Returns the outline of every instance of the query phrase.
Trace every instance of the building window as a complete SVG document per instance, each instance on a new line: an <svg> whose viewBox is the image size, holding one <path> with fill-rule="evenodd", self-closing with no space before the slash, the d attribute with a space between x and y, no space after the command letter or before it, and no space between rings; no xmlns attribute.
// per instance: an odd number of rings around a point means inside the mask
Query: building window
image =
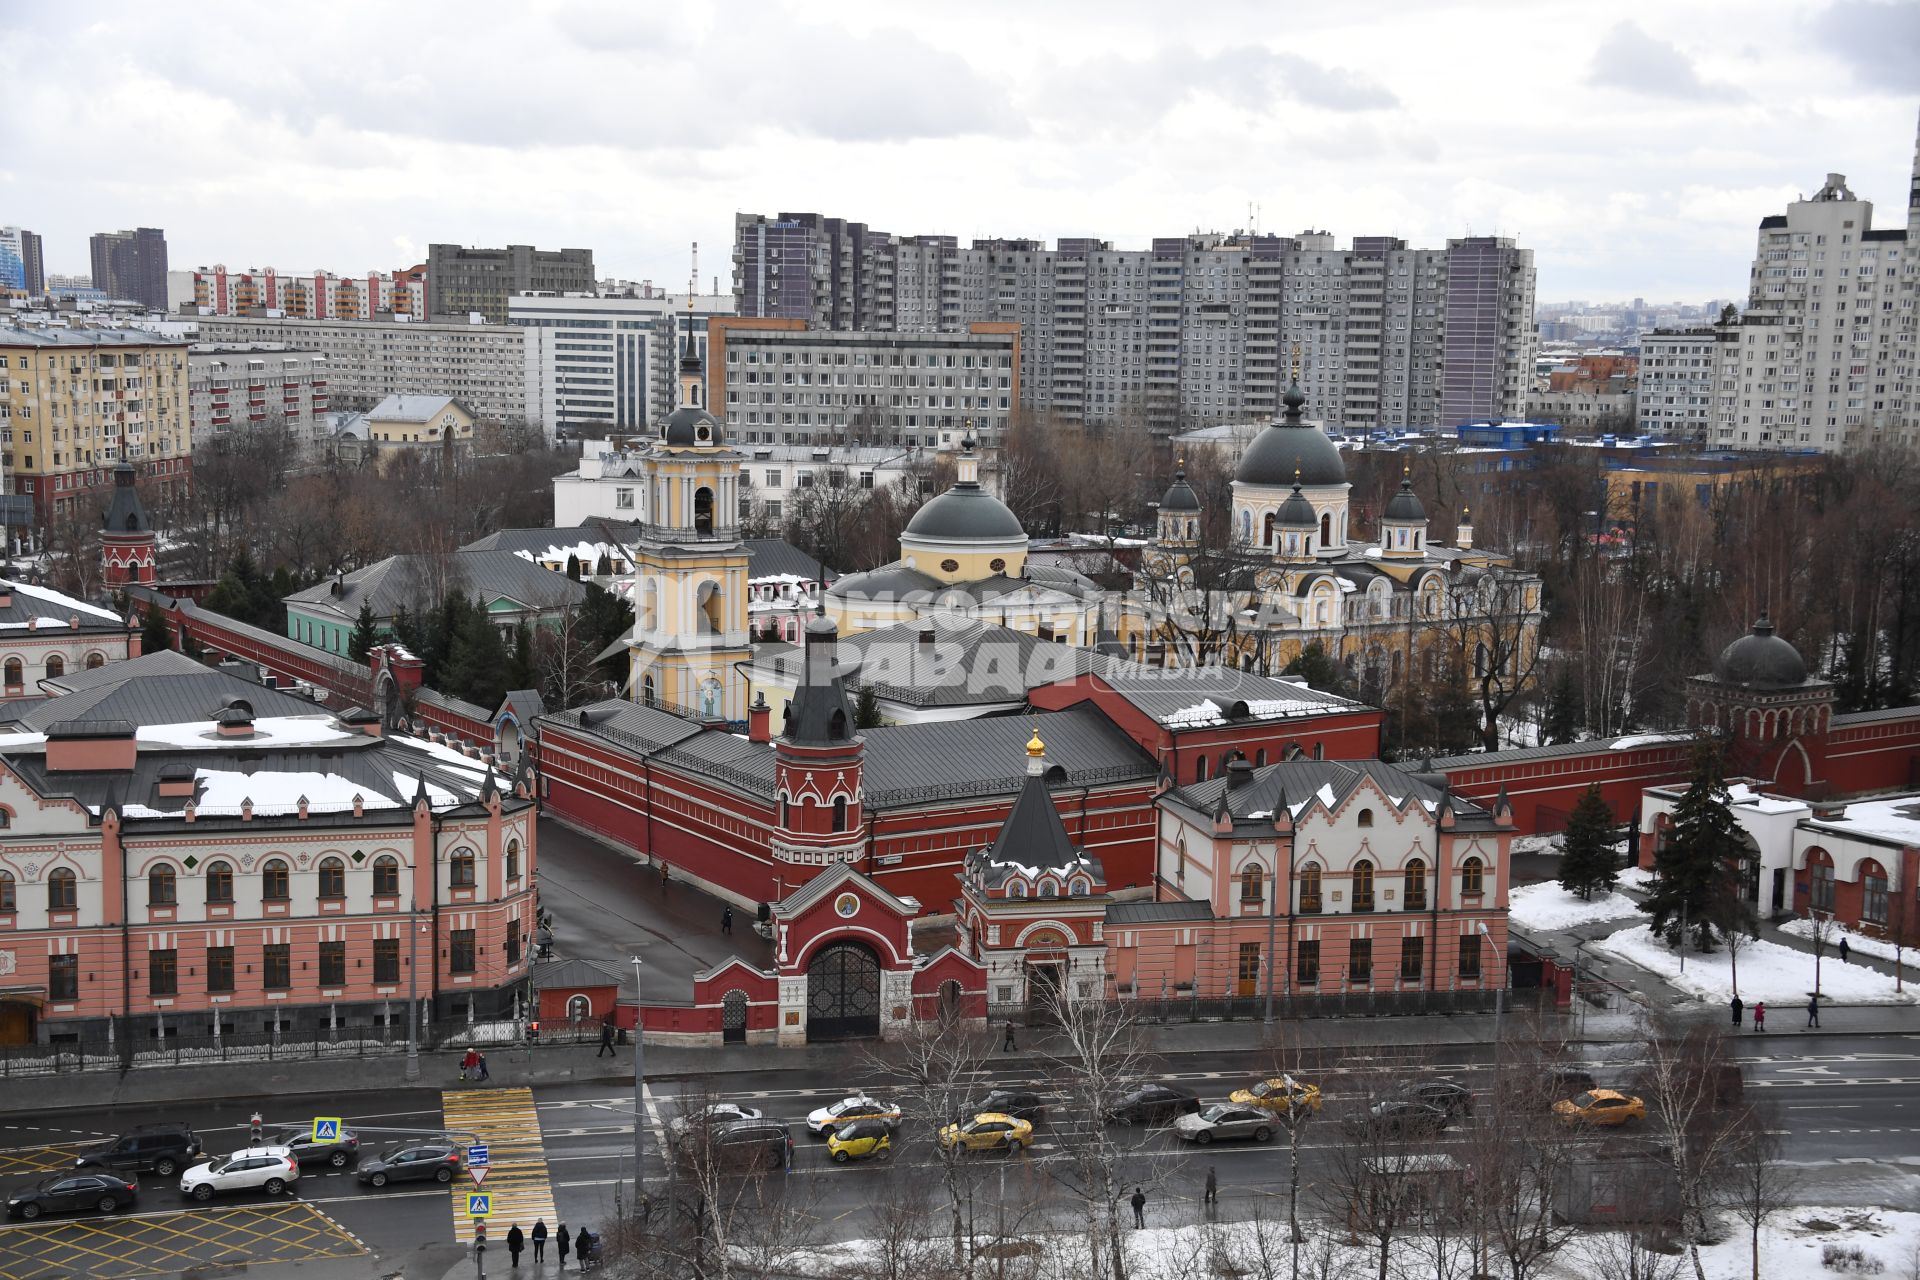
<svg viewBox="0 0 1920 1280"><path fill-rule="evenodd" d="M48 878L48 907L50 911L72 911L77 909L77 878L71 869L59 868L51 872Z"/></svg>
<svg viewBox="0 0 1920 1280"><path fill-rule="evenodd" d="M1374 814L1372 808L1362 808L1357 815L1357 825L1362 828L1371 828L1374 823Z"/></svg>
<svg viewBox="0 0 1920 1280"><path fill-rule="evenodd" d="M399 864L397 859L389 855L383 855L375 860L373 871L373 893L377 896L397 896L399 887Z"/></svg>
<svg viewBox="0 0 1920 1280"><path fill-rule="evenodd" d="M1403 875L1404 890L1403 897L1405 910L1424 910L1427 905L1427 885L1426 868L1423 860L1416 858L1409 861Z"/></svg>
<svg viewBox="0 0 1920 1280"><path fill-rule="evenodd" d="M1242 985L1242 994L1249 994L1260 975L1262 945L1257 942L1244 942L1239 945L1237 972L1238 982Z"/></svg>
<svg viewBox="0 0 1920 1280"><path fill-rule="evenodd" d="M77 954L70 953L51 956L49 970L49 999L54 1000L73 1000L78 998L79 958Z"/></svg>
<svg viewBox="0 0 1920 1280"><path fill-rule="evenodd" d="M285 989L290 987L290 944L267 944L263 949L263 986L268 989Z"/></svg>
<svg viewBox="0 0 1920 1280"><path fill-rule="evenodd" d="M522 938L520 922L514 921L509 924L505 945L505 951L507 962L509 968L517 966L520 961L522 948Z"/></svg>
<svg viewBox="0 0 1920 1280"><path fill-rule="evenodd" d="M845 832L847 828L848 816L848 804L846 796L836 796L833 805L832 831L836 833Z"/></svg>
<svg viewBox="0 0 1920 1280"><path fill-rule="evenodd" d="M1352 938L1349 942L1348 976L1350 984L1356 986L1366 986L1371 984L1372 956L1372 938Z"/></svg>
<svg viewBox="0 0 1920 1280"><path fill-rule="evenodd" d="M1241 873L1241 902L1260 902L1263 897L1264 870L1259 864L1248 864Z"/></svg>
<svg viewBox="0 0 1920 1280"><path fill-rule="evenodd" d="M5 684L9 687L17 688L23 685L23 664L19 658L9 658L5 661L4 672Z"/></svg>
<svg viewBox="0 0 1920 1280"><path fill-rule="evenodd" d="M1888 917L1888 880L1884 873L1875 874L1877 869L1868 871L1863 877L1863 897L1861 915L1862 920L1879 925L1886 924Z"/></svg>
<svg viewBox="0 0 1920 1280"><path fill-rule="evenodd" d="M319 886L318 893L321 898L336 899L345 897L345 863L337 858L330 857L322 860L319 867Z"/></svg>
<svg viewBox="0 0 1920 1280"><path fill-rule="evenodd" d="M271 859L262 868L262 896L265 901L287 901L290 897L290 880L288 864L280 859Z"/></svg>
<svg viewBox="0 0 1920 1280"><path fill-rule="evenodd" d="M505 869L505 879L510 882L520 879L520 845L518 839L511 839L508 844L506 852Z"/></svg>
<svg viewBox="0 0 1920 1280"><path fill-rule="evenodd" d="M64 660L61 655L55 654L48 657L45 663L45 674L48 679L60 678L64 673Z"/></svg>
<svg viewBox="0 0 1920 1280"><path fill-rule="evenodd" d="M1424 950L1423 939L1419 937L1404 937L1401 941L1400 978L1404 981L1419 981L1423 975L1424 959Z"/></svg>
<svg viewBox="0 0 1920 1280"><path fill-rule="evenodd" d="M1477 980L1481 975L1481 937L1476 933L1459 936L1459 960L1458 973L1460 978Z"/></svg>
<svg viewBox="0 0 1920 1280"><path fill-rule="evenodd" d="M319 944L318 967L320 984L324 987L336 987L344 985L346 978L346 945L344 941L324 941Z"/></svg>
<svg viewBox="0 0 1920 1280"><path fill-rule="evenodd" d="M206 899L209 903L229 903L233 901L234 890L233 871L231 865L224 861L215 861L208 866L205 877Z"/></svg>
<svg viewBox="0 0 1920 1280"><path fill-rule="evenodd" d="M163 865L152 868L149 873L148 893L150 906L170 906L175 905L177 888L176 875L172 868Z"/></svg>
<svg viewBox="0 0 1920 1280"><path fill-rule="evenodd" d="M1831 913L1834 909L1835 895L1835 874L1833 866L1829 863L1816 863L1811 868L1811 906L1813 910Z"/></svg>
<svg viewBox="0 0 1920 1280"><path fill-rule="evenodd" d="M472 851L463 849L454 853L451 860L450 884L455 887L473 887L475 883L475 860Z"/></svg>
<svg viewBox="0 0 1920 1280"><path fill-rule="evenodd" d="M1461 865L1461 891L1464 896L1476 896L1483 893L1484 866L1479 857L1469 857Z"/></svg>
<svg viewBox="0 0 1920 1280"><path fill-rule="evenodd" d="M449 972L456 974L471 974L476 970L475 930L452 930L450 935Z"/></svg>
<svg viewBox="0 0 1920 1280"><path fill-rule="evenodd" d="M171 996L177 994L177 954L174 949L150 950L148 956L150 996Z"/></svg>
<svg viewBox="0 0 1920 1280"><path fill-rule="evenodd" d="M0 870L0 913L13 913L16 909L16 887L15 878L11 872L6 870Z"/></svg>
<svg viewBox="0 0 1920 1280"><path fill-rule="evenodd" d="M1316 985L1319 979L1320 957L1320 944L1317 939L1299 942L1296 947L1296 979L1299 984L1305 986Z"/></svg>
<svg viewBox="0 0 1920 1280"><path fill-rule="evenodd" d="M1312 914L1321 912L1321 891L1322 873L1318 864L1310 862L1300 871L1299 886L1300 901L1298 910L1302 913Z"/></svg>
<svg viewBox="0 0 1920 1280"><path fill-rule="evenodd" d="M376 983L397 983L400 976L399 940L392 938L376 939L374 943L373 966L374 970L373 977Z"/></svg>
<svg viewBox="0 0 1920 1280"><path fill-rule="evenodd" d="M1353 897L1352 910L1356 912L1372 912L1375 906L1374 881L1374 864L1369 860L1362 860L1354 865L1352 876L1352 885Z"/></svg>
<svg viewBox="0 0 1920 1280"><path fill-rule="evenodd" d="M207 977L207 991L213 993L231 993L235 985L234 949L230 946L209 947L206 955Z"/></svg>

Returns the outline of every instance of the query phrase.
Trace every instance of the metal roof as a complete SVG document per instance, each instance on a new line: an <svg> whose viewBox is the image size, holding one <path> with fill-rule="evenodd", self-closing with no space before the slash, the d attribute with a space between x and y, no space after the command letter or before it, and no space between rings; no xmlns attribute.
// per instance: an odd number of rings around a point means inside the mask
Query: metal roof
<svg viewBox="0 0 1920 1280"><path fill-rule="evenodd" d="M1188 921L1208 921L1214 918L1210 904L1198 901L1110 903L1106 908L1105 923L1109 926Z"/></svg>
<svg viewBox="0 0 1920 1280"><path fill-rule="evenodd" d="M1331 793L1335 807L1346 800L1364 782L1370 780L1389 800L1403 803L1414 800L1436 804L1449 793L1394 765L1376 760L1295 760L1253 769L1242 786L1230 787L1231 778L1225 775L1172 790L1165 799L1200 815L1213 815L1224 794L1227 808L1236 823L1246 822L1268 827L1282 802L1294 808ZM1491 817L1476 805L1458 797L1450 797L1457 821Z"/></svg>
<svg viewBox="0 0 1920 1280"><path fill-rule="evenodd" d="M161 675L125 671L135 662L111 664L99 671L120 673L120 679L94 681L86 687L49 699L18 720L21 730L43 731L64 720L117 720L140 726L176 724L205 721L211 726L213 716L235 697L245 698L253 705L256 717L312 717L326 712L313 702L209 668Z"/></svg>
<svg viewBox="0 0 1920 1280"><path fill-rule="evenodd" d="M392 618L402 607L412 610L428 607L447 590L462 591L488 599L503 597L534 610L562 609L585 598L586 584L549 571L511 551L463 551L446 558L414 553L392 556L337 579L331 579L286 597L287 603L305 612L331 614L349 622L356 620L361 603L368 603L376 619Z"/></svg>
<svg viewBox="0 0 1920 1280"><path fill-rule="evenodd" d="M426 423L437 417L449 407L457 407L466 412L465 408L455 398L443 395L390 394L365 414L367 419L374 422L392 421L414 423Z"/></svg>

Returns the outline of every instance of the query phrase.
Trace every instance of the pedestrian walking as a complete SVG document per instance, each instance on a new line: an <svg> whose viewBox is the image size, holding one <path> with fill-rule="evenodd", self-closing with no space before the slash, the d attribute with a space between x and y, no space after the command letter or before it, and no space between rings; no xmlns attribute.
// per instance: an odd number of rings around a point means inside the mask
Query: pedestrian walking
<svg viewBox="0 0 1920 1280"><path fill-rule="evenodd" d="M1753 1012L1753 1031L1763 1033L1766 1013L1766 1004L1762 1001L1755 1004Z"/></svg>
<svg viewBox="0 0 1920 1280"><path fill-rule="evenodd" d="M582 1228L578 1234L576 1241L576 1260L580 1271L586 1272L590 1248L594 1239L586 1228Z"/></svg>
<svg viewBox="0 0 1920 1280"><path fill-rule="evenodd" d="M1850 946L1847 938L1843 935L1839 943L1839 957L1842 963L1848 963L1850 951Z"/></svg>
<svg viewBox="0 0 1920 1280"><path fill-rule="evenodd" d="M1144 1227L1144 1209L1146 1202L1146 1197L1142 1189L1137 1185L1130 1199L1133 1211L1136 1230Z"/></svg>
<svg viewBox="0 0 1920 1280"><path fill-rule="evenodd" d="M478 1079L482 1081L490 1081L490 1073L485 1054L475 1053L478 1060Z"/></svg>
<svg viewBox="0 0 1920 1280"><path fill-rule="evenodd" d="M723 909L721 921L721 931L723 935L730 935L733 927L733 914L731 906L727 905Z"/></svg>
<svg viewBox="0 0 1920 1280"><path fill-rule="evenodd" d="M1016 1050L1015 1035L1015 1027L1013 1022L1010 1018L1005 1025L1003 1045L1003 1052L1012 1052Z"/></svg>
<svg viewBox="0 0 1920 1280"><path fill-rule="evenodd" d="M1812 1029L1818 1029L1820 1025L1819 1018L1818 995L1810 996L1807 1006L1808 1021L1807 1028Z"/></svg>
<svg viewBox="0 0 1920 1280"><path fill-rule="evenodd" d="M1742 1024L1743 1002L1736 993L1732 998L1730 1004L1732 1025L1738 1027Z"/></svg>
<svg viewBox="0 0 1920 1280"><path fill-rule="evenodd" d="M543 1218L536 1221L530 1236L532 1245L534 1265L536 1269L542 1266L544 1261L544 1252L548 1235L547 1228Z"/></svg>
<svg viewBox="0 0 1920 1280"><path fill-rule="evenodd" d="M669 886L670 876L668 864L663 861L660 864L660 887L663 894L667 892Z"/></svg>
<svg viewBox="0 0 1920 1280"><path fill-rule="evenodd" d="M601 1030L600 1047L595 1057L604 1056L618 1056L614 1054L615 1027L613 1013L610 1011L602 1020Z"/></svg>
<svg viewBox="0 0 1920 1280"><path fill-rule="evenodd" d="M1204 1205L1210 1209L1217 1208L1218 1187L1216 1169L1210 1165L1207 1171L1204 1194Z"/></svg>
<svg viewBox="0 0 1920 1280"><path fill-rule="evenodd" d="M560 1271L564 1272L571 1245L571 1235L566 1225L561 1223L555 1237L559 1267Z"/></svg>
<svg viewBox="0 0 1920 1280"><path fill-rule="evenodd" d="M525 1237L519 1225L515 1223L510 1228L506 1237L506 1244L510 1257L510 1266L517 1269L521 1255L525 1246Z"/></svg>
<svg viewBox="0 0 1920 1280"><path fill-rule="evenodd" d="M470 1047L461 1060L461 1076L463 1080L470 1081L478 1078L481 1062L481 1056L477 1050Z"/></svg>

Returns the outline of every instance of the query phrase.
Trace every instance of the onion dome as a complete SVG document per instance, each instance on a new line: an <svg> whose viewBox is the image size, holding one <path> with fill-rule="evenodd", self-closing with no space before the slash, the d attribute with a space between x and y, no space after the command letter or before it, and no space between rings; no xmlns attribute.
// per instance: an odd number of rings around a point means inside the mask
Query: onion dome
<svg viewBox="0 0 1920 1280"><path fill-rule="evenodd" d="M1176 470L1174 480L1161 499L1160 510L1164 512L1197 513L1201 510L1200 502L1193 488L1188 484L1183 466Z"/></svg>
<svg viewBox="0 0 1920 1280"><path fill-rule="evenodd" d="M1288 529L1318 529L1319 517L1312 504L1303 494L1300 483L1296 481L1288 498L1281 506L1276 515L1276 527Z"/></svg>
<svg viewBox="0 0 1920 1280"><path fill-rule="evenodd" d="M1424 523L1426 519L1424 507L1412 488L1409 477L1403 474L1402 485L1385 506L1383 515L1385 520L1414 523Z"/></svg>
<svg viewBox="0 0 1920 1280"><path fill-rule="evenodd" d="M1295 382L1290 385L1283 399L1286 408L1281 418L1265 427L1248 446L1236 471L1235 481L1243 484L1281 486L1291 481L1309 486L1330 486L1346 484L1347 478L1341 452L1325 432L1302 421L1301 410L1306 397Z"/></svg>
<svg viewBox="0 0 1920 1280"><path fill-rule="evenodd" d="M978 466L970 440L964 443L955 484L923 505L910 520L903 531L902 537L929 543L976 542L1000 542L1026 539L1025 530L1010 508L980 486L977 476Z"/></svg>

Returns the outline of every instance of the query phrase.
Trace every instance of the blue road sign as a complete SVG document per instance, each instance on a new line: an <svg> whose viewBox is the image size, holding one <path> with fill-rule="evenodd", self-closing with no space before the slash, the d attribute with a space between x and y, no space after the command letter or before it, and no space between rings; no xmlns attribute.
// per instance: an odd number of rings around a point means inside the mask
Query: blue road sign
<svg viewBox="0 0 1920 1280"><path fill-rule="evenodd" d="M337 1118L316 1118L313 1122L313 1141L317 1143L322 1142L334 1142L339 1140L341 1129L341 1120Z"/></svg>
<svg viewBox="0 0 1920 1280"><path fill-rule="evenodd" d="M469 1166L487 1166L490 1162L490 1155L488 1146L483 1143L474 1143L467 1149L467 1162Z"/></svg>
<svg viewBox="0 0 1920 1280"><path fill-rule="evenodd" d="M472 1218L484 1218L490 1216L491 1212L490 1201L490 1193L478 1192L468 1194L468 1215Z"/></svg>

